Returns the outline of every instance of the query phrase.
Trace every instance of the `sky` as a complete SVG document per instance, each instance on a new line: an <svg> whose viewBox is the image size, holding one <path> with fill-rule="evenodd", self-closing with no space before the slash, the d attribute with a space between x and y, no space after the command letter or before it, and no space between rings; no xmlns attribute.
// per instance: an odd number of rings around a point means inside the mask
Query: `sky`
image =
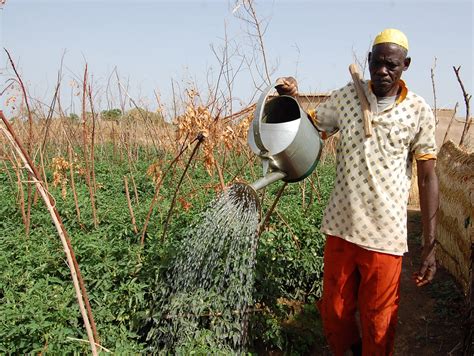
<svg viewBox="0 0 474 356"><path fill-rule="evenodd" d="M175 1L147 0L7 0L1 15L0 44L9 51L31 97L48 103L52 99L62 58L62 85L63 105L68 112L78 111L78 105L73 105L74 90L70 81L80 82L86 61L101 108L118 106L114 68L134 100L152 108L157 106L155 93L159 94L163 105L170 107L174 91L181 92L194 83L202 94L219 79L220 61L224 43L228 45L229 67L234 78L231 87L234 104L244 106L257 100L253 95L264 83L255 63L263 64L261 53L253 47L258 43L249 34L245 21L236 16L242 13L241 0L181 0ZM461 66L460 74L467 92L472 93L473 71L473 2L457 0L433 1L416 0L340 1L256 0L255 7L257 16L262 22L264 48L272 82L281 76L293 76L298 80L300 92L309 93L327 92L345 84L351 79L347 67L356 58L363 61L378 31L391 27L401 29L408 37L412 64L403 76L409 88L434 105L431 71L436 59L434 75L438 107L451 108L458 102L463 111L464 104L461 90L452 67ZM0 59L2 90L14 74L3 52ZM0 99L3 108L10 94L7 90ZM225 80L220 80L220 90L225 91ZM251 62L252 56L257 57L257 62Z"/></svg>

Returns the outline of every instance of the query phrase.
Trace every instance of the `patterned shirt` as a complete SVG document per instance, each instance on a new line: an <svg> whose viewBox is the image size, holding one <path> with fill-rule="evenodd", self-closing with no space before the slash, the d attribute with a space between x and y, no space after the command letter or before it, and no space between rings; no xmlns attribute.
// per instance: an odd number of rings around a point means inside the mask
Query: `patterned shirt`
<svg viewBox="0 0 474 356"><path fill-rule="evenodd" d="M316 109L316 125L328 135L340 131L340 138L338 142L335 185L323 219L321 230L326 234L337 236L370 250L396 255L403 255L407 250L407 207L411 176L412 158L421 159L432 159L436 157L435 129L435 118L429 106L423 99L407 89L404 82L400 81L401 93L393 103L378 113L377 99L370 89L370 82L366 81L363 85L371 109L372 121L372 136L365 138L363 115L353 82L331 93L330 98Z"/></svg>

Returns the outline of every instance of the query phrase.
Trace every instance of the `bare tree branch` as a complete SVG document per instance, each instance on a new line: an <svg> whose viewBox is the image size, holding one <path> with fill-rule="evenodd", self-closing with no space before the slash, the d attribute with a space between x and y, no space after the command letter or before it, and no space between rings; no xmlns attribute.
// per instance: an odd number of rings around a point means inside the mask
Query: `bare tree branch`
<svg viewBox="0 0 474 356"><path fill-rule="evenodd" d="M472 122L472 118L470 116L470 107L469 103L472 96L472 95L468 94L465 89L462 81L460 77L459 73L461 66L457 68L453 66L453 69L456 75L458 81L461 87L465 103L466 109L466 120L460 141L459 145L461 146L464 145L464 141L470 128L471 122Z"/></svg>

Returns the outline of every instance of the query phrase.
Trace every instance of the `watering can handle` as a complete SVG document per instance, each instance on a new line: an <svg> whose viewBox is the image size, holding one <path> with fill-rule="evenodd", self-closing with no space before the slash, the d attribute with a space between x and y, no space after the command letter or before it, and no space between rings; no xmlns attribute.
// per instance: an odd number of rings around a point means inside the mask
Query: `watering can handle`
<svg viewBox="0 0 474 356"><path fill-rule="evenodd" d="M261 150L261 157L268 153L268 149L264 145L262 141L260 133L261 133L261 122L264 110L266 100L272 91L277 86L276 82L267 87L262 93L256 105L255 114L254 112L253 129L254 139L256 146Z"/></svg>

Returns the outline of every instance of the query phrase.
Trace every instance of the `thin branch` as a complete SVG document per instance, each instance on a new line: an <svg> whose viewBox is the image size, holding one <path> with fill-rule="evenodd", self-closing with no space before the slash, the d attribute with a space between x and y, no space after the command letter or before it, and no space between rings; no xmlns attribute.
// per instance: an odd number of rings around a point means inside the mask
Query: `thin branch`
<svg viewBox="0 0 474 356"><path fill-rule="evenodd" d="M81 342L86 343L90 341L86 340L70 337L69 336L65 338L69 339L68 340ZM95 343L95 345L103 351L108 353L112 353L112 351L104 347L99 344Z"/></svg>
<svg viewBox="0 0 474 356"><path fill-rule="evenodd" d="M288 183L284 181L284 183L279 190L275 199L272 205L265 215L264 219L260 225L259 228L257 237L258 236L260 236L263 232L275 207Z"/></svg>
<svg viewBox="0 0 474 356"><path fill-rule="evenodd" d="M174 193L170 208L169 209L165 223L163 229L162 237L162 241L164 240L172 213L176 200L179 189L188 169L193 158L202 142L204 141L205 137L201 134L200 133L196 139L198 141L195 146L190 156L180 179Z"/></svg>
<svg viewBox="0 0 474 356"><path fill-rule="evenodd" d="M136 222L133 209L130 198L128 183L127 177L125 175L123 178L124 180L125 190L128 208L130 213L132 225L133 227L134 233L137 234L138 232L136 224Z"/></svg>
<svg viewBox="0 0 474 356"><path fill-rule="evenodd" d="M82 96L82 122L83 130L82 134L83 138L83 151L85 167L86 172L85 173L86 182L88 186L91 204L94 227L97 228L98 222L96 213L94 193L94 189L91 182L91 174L89 164L89 160L87 146L88 148L87 116L86 109L87 89L88 67L87 62L84 71L83 81Z"/></svg>
<svg viewBox="0 0 474 356"><path fill-rule="evenodd" d="M461 66L457 68L453 66L454 71L456 75L458 81L461 87L465 103L466 109L466 120L460 141L460 146L464 145L464 140L467 135L468 131L469 131L472 120L470 116L470 107L469 103L472 96L472 95L468 94L465 89L462 81L460 77L459 73Z"/></svg>
<svg viewBox="0 0 474 356"><path fill-rule="evenodd" d="M438 123L437 110L437 103L436 90L434 76L434 71L436 67L437 58L435 56L433 65L431 68L431 77L433 94L434 102L434 111L435 121L437 125Z"/></svg>
<svg viewBox="0 0 474 356"><path fill-rule="evenodd" d="M458 102L456 102L453 112L453 114L447 128L443 139L442 144L444 144L447 138L451 127L456 115L458 106Z"/></svg>
<svg viewBox="0 0 474 356"><path fill-rule="evenodd" d="M23 95L27 111L28 119L28 136L27 151L30 156L32 154L33 140L33 122L32 113L30 109L27 92L23 82L16 68L12 58L8 50L4 48L5 52L6 52L11 65L14 72L20 85ZM26 220L26 224L25 228L27 237L29 235L30 225L30 219L32 199L32 192L31 185L32 184L28 183L27 190L27 203Z"/></svg>
<svg viewBox="0 0 474 356"><path fill-rule="evenodd" d="M153 211L154 206L158 198L161 187L165 177L169 172L174 165L179 159L181 156L194 141L193 141L188 145L184 145L174 159L170 163L166 169L162 174L159 181L157 183L155 188L155 192L149 207L148 213L143 226L141 235L141 245L144 246L144 243L148 225Z"/></svg>
<svg viewBox="0 0 474 356"><path fill-rule="evenodd" d="M78 223L82 225L81 222L80 209L79 207L77 193L75 185L74 172L73 165L74 167L73 160L72 149L71 144L68 144L68 148L69 162L70 162L69 166L70 170L70 174L71 188L73 192L73 194L78 222Z"/></svg>
<svg viewBox="0 0 474 356"><path fill-rule="evenodd" d="M255 9L253 0L242 0L242 4L245 11L249 17L249 19L241 16L240 19L249 25L249 26L254 28L255 33L247 33L252 38L257 38L257 44L261 52L265 75L265 79L268 86L271 82L270 75L263 38L265 32L265 28L266 27L262 28L262 21L258 17Z"/></svg>

